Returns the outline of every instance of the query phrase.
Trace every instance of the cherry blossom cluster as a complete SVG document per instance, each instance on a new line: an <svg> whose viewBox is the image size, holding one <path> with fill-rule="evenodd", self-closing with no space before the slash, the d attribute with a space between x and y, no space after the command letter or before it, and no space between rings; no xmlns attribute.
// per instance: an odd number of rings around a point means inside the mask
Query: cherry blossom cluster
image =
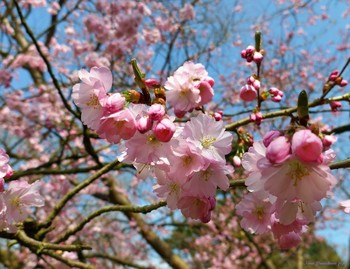
<svg viewBox="0 0 350 269"><path fill-rule="evenodd" d="M241 57L247 61L248 63L253 62L257 63L261 63L264 57L263 54L264 54L263 50L257 51L255 47L251 45L249 45L246 49L241 51Z"/></svg>
<svg viewBox="0 0 350 269"><path fill-rule="evenodd" d="M0 149L0 230L5 230L9 232L16 232L17 228L16 224L25 220L31 212L31 206L40 207L44 205L44 202L41 196L37 190L38 183L30 184L24 180L18 180L10 182L7 189L5 190L4 178L10 177L13 173L12 167L8 164L9 158L5 151L2 149Z"/></svg>
<svg viewBox="0 0 350 269"><path fill-rule="evenodd" d="M229 181L226 175L231 174L234 169L226 164L225 157L231 150L232 134L225 131L224 124L221 120L223 114L218 112L212 116L201 112L196 114L193 110L206 104L212 99L214 93L213 89L214 81L208 74L203 65L186 62L165 83L166 93L162 93L161 87L157 81L150 79L142 79L140 83L143 93L135 91L129 91L122 94L116 93L108 93L112 86L112 75L107 67L93 67L89 73L85 70L78 71L81 82L73 87L73 98L75 103L81 110L81 120L90 128L96 131L99 136L111 143L120 143L121 153L119 161L133 164L137 168L139 177L156 176L157 184L154 189L158 196L166 199L170 209L180 208L184 216L206 222L210 220L211 212L215 207L215 195L217 187L227 191L229 185ZM146 98L144 94L149 94L153 90L156 97L153 101L166 102L172 106L176 115L181 116L188 112L193 112L193 116L190 121L182 124L174 124L175 117L168 115L165 106L156 102L148 106L144 103Z"/></svg>
<svg viewBox="0 0 350 269"><path fill-rule="evenodd" d="M335 154L329 147L335 140L327 136L323 136L312 132L309 128L292 126L288 131L270 131L264 136L263 141L255 142L248 152L243 156L242 165L248 173L245 183L249 192L236 207L238 215L242 216L241 225L245 230L255 233L262 234L271 230L281 248L286 249L295 246L301 242L301 234L307 230L307 224L314 221L316 213L322 209L320 201L328 195L337 182L330 172L329 163L335 158Z"/></svg>

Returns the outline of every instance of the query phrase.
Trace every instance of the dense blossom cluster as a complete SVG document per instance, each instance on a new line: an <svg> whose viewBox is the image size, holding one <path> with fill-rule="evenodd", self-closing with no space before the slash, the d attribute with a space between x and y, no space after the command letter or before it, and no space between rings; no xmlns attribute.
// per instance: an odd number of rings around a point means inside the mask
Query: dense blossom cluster
<svg viewBox="0 0 350 269"><path fill-rule="evenodd" d="M300 235L305 232L308 224L315 220L315 214L322 209L320 201L328 195L337 182L330 172L329 164L335 157L335 153L329 149L329 139L325 138L324 141L309 129L301 128L285 132L279 131L271 131L267 133L262 141L256 142L243 157L242 164L248 174L245 183L249 192L237 206L237 213L242 216L241 226L247 230L259 234L272 231L281 248L289 248L298 244L301 240Z"/></svg>
<svg viewBox="0 0 350 269"><path fill-rule="evenodd" d="M141 103L127 105L125 97L119 93L109 94L112 84L112 74L106 67L93 67L90 72L83 70L79 71L80 82L73 87L73 99L80 108L82 113L82 121L102 138L104 138L111 143L121 143L122 152L118 160L133 164L138 168L138 173L141 177L150 175L147 171L156 176L157 180L155 191L160 197L166 198L168 205L171 209L179 208L185 216L205 222L210 221L210 212L215 208L215 195L217 187L227 191L229 184L227 176L233 172L233 167L226 165L225 157L231 150L232 134L224 130L224 124L221 120L222 115L218 113L215 117L200 112L185 124L174 124L174 117L167 114L164 105L155 103L148 107ZM214 93L212 88L214 81L208 74L203 65L186 62L165 82L167 102L173 107L176 116L182 116L186 113L211 101ZM152 80L147 80L145 84L151 88L155 86Z"/></svg>
<svg viewBox="0 0 350 269"><path fill-rule="evenodd" d="M24 221L30 213L30 210L32 206L40 207L44 205L44 202L42 198L37 189L37 183L31 184L23 180L11 181L7 189L5 190L4 182L4 178L11 176L13 173L12 168L8 165L9 158L4 150L0 149L0 230L5 230L11 232L15 232L17 229L16 223Z"/></svg>

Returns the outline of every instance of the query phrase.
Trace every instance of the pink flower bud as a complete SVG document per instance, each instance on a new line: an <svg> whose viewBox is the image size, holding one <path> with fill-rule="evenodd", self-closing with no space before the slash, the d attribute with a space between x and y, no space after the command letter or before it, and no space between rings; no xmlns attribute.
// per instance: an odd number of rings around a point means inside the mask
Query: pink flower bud
<svg viewBox="0 0 350 269"><path fill-rule="evenodd" d="M174 123L170 120L166 118L164 118L154 126L153 130L154 134L158 140L162 142L166 142L170 141L174 133L176 128Z"/></svg>
<svg viewBox="0 0 350 269"><path fill-rule="evenodd" d="M266 146L264 147L268 147L271 142L276 138L282 135L280 131L272 130L265 134L265 136L263 138L263 144Z"/></svg>
<svg viewBox="0 0 350 269"><path fill-rule="evenodd" d="M215 120L218 121L222 120L223 114L219 112L215 112L214 115Z"/></svg>
<svg viewBox="0 0 350 269"><path fill-rule="evenodd" d="M338 101L332 101L330 104L330 106L333 112L337 112L339 107L340 109L342 106L342 104Z"/></svg>
<svg viewBox="0 0 350 269"><path fill-rule="evenodd" d="M241 53L240 53L242 58L245 59L246 57L246 50L242 50Z"/></svg>
<svg viewBox="0 0 350 269"><path fill-rule="evenodd" d="M213 87L215 83L214 79L208 76L209 77L206 77L202 80L208 82L209 83L211 87Z"/></svg>
<svg viewBox="0 0 350 269"><path fill-rule="evenodd" d="M348 83L348 81L343 79L342 79L340 83L341 88L342 87L345 87Z"/></svg>
<svg viewBox="0 0 350 269"><path fill-rule="evenodd" d="M104 114L106 116L122 110L125 104L125 98L119 93L114 93L114 94L107 96L104 98L100 100L100 102L103 108Z"/></svg>
<svg viewBox="0 0 350 269"><path fill-rule="evenodd" d="M147 87L153 89L153 88L157 88L161 86L160 82L154 79L146 79L144 82Z"/></svg>
<svg viewBox="0 0 350 269"><path fill-rule="evenodd" d="M253 83L253 87L257 90L259 90L261 86L261 84L259 80L255 80Z"/></svg>
<svg viewBox="0 0 350 269"><path fill-rule="evenodd" d="M266 153L266 158L272 163L281 163L288 159L290 156L290 143L286 137L284 136L280 136L271 141L271 142L267 148Z"/></svg>
<svg viewBox="0 0 350 269"><path fill-rule="evenodd" d="M280 102L282 99L283 98L279 95L275 96L274 96L270 99L274 102Z"/></svg>
<svg viewBox="0 0 350 269"><path fill-rule="evenodd" d="M329 81L335 81L337 78L339 74L339 71L338 70L334 70L330 75L329 77Z"/></svg>
<svg viewBox="0 0 350 269"><path fill-rule="evenodd" d="M240 158L236 155L233 157L233 163L235 167L240 167L242 162Z"/></svg>
<svg viewBox="0 0 350 269"><path fill-rule="evenodd" d="M309 130L307 128L306 130L302 130L298 131L293 135L292 140L292 150L293 154L299 158L301 160L305 162L317 162L320 157L322 153L323 147L321 139Z"/></svg>
<svg viewBox="0 0 350 269"><path fill-rule="evenodd" d="M249 45L246 49L246 53L249 54L253 54L255 51L255 47L251 45Z"/></svg>
<svg viewBox="0 0 350 269"><path fill-rule="evenodd" d="M148 112L147 112L150 119L154 121L160 121L163 117L165 114L165 109L163 105L159 104L152 104L148 110Z"/></svg>
<svg viewBox="0 0 350 269"><path fill-rule="evenodd" d="M263 59L263 55L261 53L257 52L255 52L253 56L253 61L256 63L261 63Z"/></svg>
<svg viewBox="0 0 350 269"><path fill-rule="evenodd" d="M337 139L334 135L325 135L322 140L323 147L326 149L328 149L331 145L335 143Z"/></svg>
<svg viewBox="0 0 350 269"><path fill-rule="evenodd" d="M201 81L198 85L197 87L200 91L200 95L201 99L199 103L199 105L204 105L210 102L212 99L214 95L214 92L209 82L205 81Z"/></svg>
<svg viewBox="0 0 350 269"><path fill-rule="evenodd" d="M215 197L208 197L208 199L210 206L209 211L213 211L214 210L216 205L216 201Z"/></svg>
<svg viewBox="0 0 350 269"><path fill-rule="evenodd" d="M246 85L242 87L240 91L240 97L243 101L247 101L246 102L255 100L257 97L257 92L255 88L251 85Z"/></svg>
<svg viewBox="0 0 350 269"><path fill-rule="evenodd" d="M150 130L151 130L152 126L152 121L149 116L144 116L137 120L136 125L137 130L141 133L145 133Z"/></svg>
<svg viewBox="0 0 350 269"><path fill-rule="evenodd" d="M274 96L279 95L280 90L279 89L275 87L271 87L269 90L269 93L273 95Z"/></svg>
<svg viewBox="0 0 350 269"><path fill-rule="evenodd" d="M249 85L253 85L253 84L255 80L256 79L252 76L249 76L247 79L247 84Z"/></svg>

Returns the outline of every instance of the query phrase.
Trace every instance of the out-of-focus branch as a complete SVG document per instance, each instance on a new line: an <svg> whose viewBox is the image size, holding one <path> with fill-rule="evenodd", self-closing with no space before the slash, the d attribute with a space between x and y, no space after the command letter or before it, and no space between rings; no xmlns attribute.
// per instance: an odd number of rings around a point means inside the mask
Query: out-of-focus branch
<svg viewBox="0 0 350 269"><path fill-rule="evenodd" d="M187 269L189 268L185 262L177 255L173 252L169 245L157 236L152 230L150 226L146 223L144 221L140 215L136 213L124 212L128 219L135 221L139 229L142 236L148 243L163 259L166 262L173 268L178 269ZM107 186L109 187L110 193L110 202L121 205L125 205L129 206L130 203L125 195L117 191L116 185L113 179L111 177L107 182Z"/></svg>
<svg viewBox="0 0 350 269"><path fill-rule="evenodd" d="M59 213L61 211L68 201L72 199L76 194L89 185L104 174L115 168L119 163L118 159L108 164L98 171L92 176L82 182L66 194L55 206L53 210L48 216L45 222L43 222L40 226L40 227L45 228L49 227L54 219ZM47 233L48 232L44 229L37 234L38 238L39 238Z"/></svg>
<svg viewBox="0 0 350 269"><path fill-rule="evenodd" d="M49 256L67 265L71 268L75 268L90 269L96 269L96 267L77 261L76 261L62 257L61 255L55 253L55 252L47 250L43 250L41 253Z"/></svg>
<svg viewBox="0 0 350 269"><path fill-rule="evenodd" d="M51 65L46 56L41 49L33 33L27 23L23 15L20 7L17 0L15 0L14 3L22 24L32 41L36 48L39 54L47 66L48 72L56 89L57 90L66 109L76 117L79 118L79 116L71 107L68 103L60 87L59 83L54 74Z"/></svg>
<svg viewBox="0 0 350 269"><path fill-rule="evenodd" d="M143 269L149 269L150 267L139 265L135 263L118 257L100 253L92 253L84 256L84 257L89 258L99 258L106 259L118 264L130 267L130 268Z"/></svg>
<svg viewBox="0 0 350 269"><path fill-rule="evenodd" d="M81 222L76 226L75 227L70 229L55 241L55 243L59 243L64 241L70 237L68 236L70 236L82 230L87 223L88 223L95 218L105 213L110 212L117 211L122 212L126 212L141 213L145 214L157 209L166 205L166 202L162 201L158 203L145 206L139 207L131 205L120 205L108 206L100 209L94 212L88 216Z"/></svg>

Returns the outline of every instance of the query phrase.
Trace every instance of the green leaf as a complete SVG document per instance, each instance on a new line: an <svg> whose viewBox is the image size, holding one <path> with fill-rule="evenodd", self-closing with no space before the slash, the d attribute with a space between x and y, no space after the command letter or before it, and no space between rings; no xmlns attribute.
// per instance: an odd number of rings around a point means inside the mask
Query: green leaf
<svg viewBox="0 0 350 269"><path fill-rule="evenodd" d="M298 98L297 111L298 117L301 124L306 126L307 122L309 118L308 100L308 96L305 90L301 91Z"/></svg>

